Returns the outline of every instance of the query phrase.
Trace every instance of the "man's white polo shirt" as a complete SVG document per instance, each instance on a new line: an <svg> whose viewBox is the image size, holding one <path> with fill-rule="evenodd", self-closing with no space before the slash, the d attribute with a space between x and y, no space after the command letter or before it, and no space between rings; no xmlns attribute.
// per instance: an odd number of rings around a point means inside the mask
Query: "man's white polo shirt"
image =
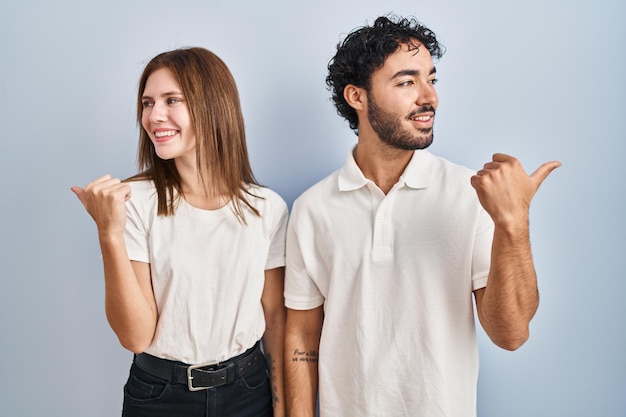
<svg viewBox="0 0 626 417"><path fill-rule="evenodd" d="M320 411L322 417L347 416L449 416L470 417L475 415L478 357L474 320L472 291L486 286L494 224L480 205L470 182L472 171L423 151L416 151L397 184L386 195L371 181L364 177L350 153L345 166L309 189L294 202L288 230L287 245L286 306L292 309L311 309L324 304L325 315L319 354Z"/></svg>

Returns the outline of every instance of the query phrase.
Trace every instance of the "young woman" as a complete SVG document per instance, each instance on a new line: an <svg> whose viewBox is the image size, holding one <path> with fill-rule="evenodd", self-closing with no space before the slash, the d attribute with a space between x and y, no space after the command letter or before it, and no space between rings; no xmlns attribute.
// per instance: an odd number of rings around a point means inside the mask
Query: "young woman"
<svg viewBox="0 0 626 417"><path fill-rule="evenodd" d="M124 395L123 416L241 416L284 416L282 364L284 321L283 290L285 232L288 206L277 194L256 184L248 159L243 120L236 83L222 59L204 48L188 48L162 53L151 60L144 70L139 83L137 116L141 126L138 160L141 172L124 182L106 175L90 183L85 188L71 187L96 223L104 266L106 315L123 347L135 353Z"/></svg>

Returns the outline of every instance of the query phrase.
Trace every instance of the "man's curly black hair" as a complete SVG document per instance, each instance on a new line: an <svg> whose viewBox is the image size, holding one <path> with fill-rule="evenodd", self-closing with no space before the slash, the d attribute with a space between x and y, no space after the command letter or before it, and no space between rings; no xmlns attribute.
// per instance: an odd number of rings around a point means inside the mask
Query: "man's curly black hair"
<svg viewBox="0 0 626 417"><path fill-rule="evenodd" d="M338 113L348 121L351 129L358 130L358 120L356 112L345 100L343 94L345 87L349 84L364 88L369 91L372 74L382 66L389 55L393 54L402 44L409 44L415 41L427 48L433 59L440 59L445 51L445 47L438 42L434 33L414 18L403 18L392 15L377 17L372 26L363 26L349 33L343 41L337 45L337 52L328 65L329 74L326 78L326 83L330 91Z"/></svg>

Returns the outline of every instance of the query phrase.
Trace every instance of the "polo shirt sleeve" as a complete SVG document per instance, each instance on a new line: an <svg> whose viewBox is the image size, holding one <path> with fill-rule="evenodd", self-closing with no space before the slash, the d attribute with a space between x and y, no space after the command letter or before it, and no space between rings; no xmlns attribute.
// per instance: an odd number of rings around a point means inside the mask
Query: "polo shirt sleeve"
<svg viewBox="0 0 626 417"><path fill-rule="evenodd" d="M475 237L472 256L472 291L486 287L487 283L491 260L491 251L494 229L493 221L489 215L478 202L478 211L476 232Z"/></svg>
<svg viewBox="0 0 626 417"><path fill-rule="evenodd" d="M324 298L317 285L310 275L304 260L303 252L308 246L306 240L302 240L302 236L298 235L298 215L296 205L294 206L287 230L286 266L285 281L285 303L286 307L297 310L308 310L318 307L324 303ZM313 237L304 232L305 237L312 239Z"/></svg>

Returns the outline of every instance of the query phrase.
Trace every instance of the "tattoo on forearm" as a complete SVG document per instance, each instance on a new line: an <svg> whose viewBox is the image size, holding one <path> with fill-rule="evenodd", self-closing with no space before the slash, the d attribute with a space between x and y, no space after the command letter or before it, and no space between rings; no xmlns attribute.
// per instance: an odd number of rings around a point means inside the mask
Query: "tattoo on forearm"
<svg viewBox="0 0 626 417"><path fill-rule="evenodd" d="M276 405L279 401L277 388L276 385L276 379L275 370L276 372L275 362L272 358L270 353L266 353L265 358L267 363L271 385L272 389L271 388L272 393L273 407L276 407Z"/></svg>
<svg viewBox="0 0 626 417"><path fill-rule="evenodd" d="M318 363L318 351L314 350L304 351L298 350L300 349L295 349L293 353L292 362L307 362Z"/></svg>

